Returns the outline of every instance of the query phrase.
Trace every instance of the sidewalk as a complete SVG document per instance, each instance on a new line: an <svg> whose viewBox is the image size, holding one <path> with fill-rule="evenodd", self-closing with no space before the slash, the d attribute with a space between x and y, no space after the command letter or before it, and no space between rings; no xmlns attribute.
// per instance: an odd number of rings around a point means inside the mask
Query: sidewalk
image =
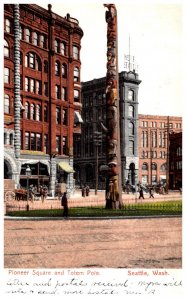
<svg viewBox="0 0 186 300"><path fill-rule="evenodd" d="M81 197L81 191L76 191L76 193L68 200L68 204L69 208L76 207L88 207L105 206L105 191L98 191L97 196L92 189L88 197ZM129 193L131 194L122 193L122 199L124 204L148 203L163 201L169 201L173 200L176 201L182 199L182 195L177 192L173 192L164 195L154 194L154 198L149 198L149 194L144 194L144 199L139 199L139 193L135 194ZM29 201L29 210L48 209L61 209L61 199L48 197L43 203L41 200L32 201L34 202ZM26 210L27 201L19 201L15 200L7 202L7 210L11 211L12 210Z"/></svg>

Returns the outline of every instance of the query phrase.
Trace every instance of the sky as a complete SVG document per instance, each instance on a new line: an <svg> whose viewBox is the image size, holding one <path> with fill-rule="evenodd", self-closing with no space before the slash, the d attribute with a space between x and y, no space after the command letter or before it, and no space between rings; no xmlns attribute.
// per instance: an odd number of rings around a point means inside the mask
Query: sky
<svg viewBox="0 0 186 300"><path fill-rule="evenodd" d="M129 54L129 35L130 37L130 53L134 56L138 66L138 72L141 83L139 87L139 114L145 114L182 116L183 108L183 12L182 1L173 1L169 0L165 1L151 0L145 1L120 0L116 1L110 1L116 5L118 18L118 59L119 71L124 71L124 54ZM91 1L62 1L49 1L52 5L52 11L64 17L68 13L79 21L79 25L84 30L84 35L82 39L81 60L82 64L81 75L81 80L84 81L106 76L106 36L107 24L105 20L105 12L106 10L103 6L104 1L97 0ZM48 3L40 1L37 4L47 9Z"/></svg>

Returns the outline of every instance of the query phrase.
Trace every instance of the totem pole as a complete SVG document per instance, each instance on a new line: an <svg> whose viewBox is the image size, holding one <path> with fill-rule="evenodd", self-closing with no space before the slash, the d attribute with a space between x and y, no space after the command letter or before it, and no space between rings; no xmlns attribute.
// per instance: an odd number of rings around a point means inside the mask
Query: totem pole
<svg viewBox="0 0 186 300"><path fill-rule="evenodd" d="M107 63L106 86L106 126L102 126L105 130L106 134L107 156L107 172L106 195L106 208L116 209L121 208L122 204L121 193L121 174L120 141L119 110L119 104L118 81L118 69L117 60L118 56L117 49L117 12L114 4L103 4L108 9L105 14L107 25Z"/></svg>

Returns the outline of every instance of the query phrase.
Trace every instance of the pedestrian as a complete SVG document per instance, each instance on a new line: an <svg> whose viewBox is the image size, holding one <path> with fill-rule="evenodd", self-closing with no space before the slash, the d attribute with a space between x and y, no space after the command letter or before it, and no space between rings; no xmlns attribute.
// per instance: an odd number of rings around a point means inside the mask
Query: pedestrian
<svg viewBox="0 0 186 300"><path fill-rule="evenodd" d="M149 187L149 198L154 198L154 192L153 194L154 190L153 192L153 187Z"/></svg>
<svg viewBox="0 0 186 300"><path fill-rule="evenodd" d="M88 185L87 184L85 191L86 189L86 196L89 196L90 189Z"/></svg>
<svg viewBox="0 0 186 300"><path fill-rule="evenodd" d="M82 197L85 197L85 187L82 187Z"/></svg>
<svg viewBox="0 0 186 300"><path fill-rule="evenodd" d="M144 199L143 189L144 188L140 187L139 194L139 199L142 198Z"/></svg>
<svg viewBox="0 0 186 300"><path fill-rule="evenodd" d="M68 205L67 194L65 191L62 197L61 203L63 207L63 217L68 217Z"/></svg>

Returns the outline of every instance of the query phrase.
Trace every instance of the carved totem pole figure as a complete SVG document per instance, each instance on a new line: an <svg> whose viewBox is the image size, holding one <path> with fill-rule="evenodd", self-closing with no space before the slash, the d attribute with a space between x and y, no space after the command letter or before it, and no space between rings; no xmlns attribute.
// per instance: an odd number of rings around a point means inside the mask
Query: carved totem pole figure
<svg viewBox="0 0 186 300"><path fill-rule="evenodd" d="M110 209L120 208L122 204L121 196L120 181L121 168L120 159L120 143L119 136L120 138L119 121L119 106L118 87L118 83L117 48L117 12L114 4L103 4L108 9L105 14L107 25L107 63L106 86L106 127L103 125L104 130L105 128L107 141L106 140L107 148L107 167L108 165L107 173L106 196L106 208L112 208Z"/></svg>

